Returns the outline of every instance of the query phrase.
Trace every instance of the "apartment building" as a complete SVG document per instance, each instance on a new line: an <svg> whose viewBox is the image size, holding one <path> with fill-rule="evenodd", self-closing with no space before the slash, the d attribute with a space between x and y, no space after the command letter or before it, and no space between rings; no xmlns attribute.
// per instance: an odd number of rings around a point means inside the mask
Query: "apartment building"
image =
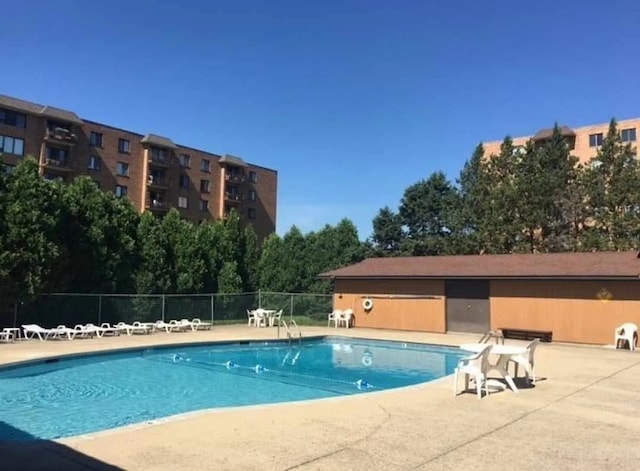
<svg viewBox="0 0 640 471"><path fill-rule="evenodd" d="M606 123L596 124L572 129L567 126L560 126L561 133L567 141L571 150L571 154L578 158L580 163L585 163L595 156L597 152L608 132L609 126L609 122ZM617 126L621 136L622 141L630 143L636 149L637 134L640 127L640 118L636 118L620 121L618 121ZM513 138L513 144L517 150L523 149L527 141L532 139L536 142L543 142L551 137L553 130L552 128L539 130L535 135ZM500 148L502 141L487 142L483 144L485 155L496 155L500 153Z"/></svg>
<svg viewBox="0 0 640 471"><path fill-rule="evenodd" d="M148 211L161 215L176 207L184 217L194 222L222 219L234 208L244 223L253 225L260 240L275 231L277 202L277 171L248 163L238 156L216 154L176 144L170 138L152 134L145 135L80 118L74 112L0 95L0 153L8 171L28 154L38 159L43 178L69 182L81 174L91 177L103 191L115 192L116 197L127 197L139 212Z"/></svg>

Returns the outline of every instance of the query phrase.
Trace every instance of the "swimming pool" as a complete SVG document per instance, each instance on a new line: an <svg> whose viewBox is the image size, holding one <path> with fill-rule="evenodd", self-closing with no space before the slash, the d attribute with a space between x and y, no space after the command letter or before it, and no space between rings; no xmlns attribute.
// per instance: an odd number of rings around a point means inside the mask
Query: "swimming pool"
<svg viewBox="0 0 640 471"><path fill-rule="evenodd" d="M53 439L89 433L203 409L275 403L359 394L427 382L452 373L462 353L455 348L416 344L334 337L324 337L291 344L284 342L251 342L163 347L122 352L93 354L77 357L42 360L23 366L0 368L0 425L0 440Z"/></svg>

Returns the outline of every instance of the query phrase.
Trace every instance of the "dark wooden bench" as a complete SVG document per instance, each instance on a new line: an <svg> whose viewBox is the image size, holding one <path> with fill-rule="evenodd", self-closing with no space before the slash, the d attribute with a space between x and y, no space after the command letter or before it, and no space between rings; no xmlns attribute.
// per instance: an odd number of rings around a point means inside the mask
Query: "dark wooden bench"
<svg viewBox="0 0 640 471"><path fill-rule="evenodd" d="M543 342L552 342L552 331L543 331L527 329L505 328L501 328L502 333L504 338L512 339L527 340L532 340L538 338Z"/></svg>

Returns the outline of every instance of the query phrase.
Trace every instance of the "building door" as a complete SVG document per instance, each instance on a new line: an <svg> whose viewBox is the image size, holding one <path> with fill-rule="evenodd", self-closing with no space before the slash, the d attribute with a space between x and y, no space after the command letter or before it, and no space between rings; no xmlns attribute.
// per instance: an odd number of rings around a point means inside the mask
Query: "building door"
<svg viewBox="0 0 640 471"><path fill-rule="evenodd" d="M446 304L446 327L447 331L483 333L490 329L490 317L489 284L489 280L448 280L445 282Z"/></svg>

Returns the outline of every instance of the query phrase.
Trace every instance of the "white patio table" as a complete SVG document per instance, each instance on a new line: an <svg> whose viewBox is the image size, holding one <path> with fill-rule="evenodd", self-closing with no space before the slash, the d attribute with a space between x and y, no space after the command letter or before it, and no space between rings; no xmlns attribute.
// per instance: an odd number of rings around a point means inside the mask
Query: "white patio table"
<svg viewBox="0 0 640 471"><path fill-rule="evenodd" d="M506 382L513 392L519 392L518 389L508 371L508 362L513 355L521 355L526 352L526 348L510 345L492 344L490 354L492 355L496 355L498 358L495 364L490 364L490 370L494 370L498 372ZM460 349L471 352L476 353L480 352L488 344L484 343L475 343L473 344L464 344L460 346ZM495 386L497 382L491 382L488 380L490 386Z"/></svg>
<svg viewBox="0 0 640 471"><path fill-rule="evenodd" d="M265 318L265 326L273 326L272 318L278 311L274 310L258 308L254 310L257 319L256 326L259 328L261 324L260 319Z"/></svg>

